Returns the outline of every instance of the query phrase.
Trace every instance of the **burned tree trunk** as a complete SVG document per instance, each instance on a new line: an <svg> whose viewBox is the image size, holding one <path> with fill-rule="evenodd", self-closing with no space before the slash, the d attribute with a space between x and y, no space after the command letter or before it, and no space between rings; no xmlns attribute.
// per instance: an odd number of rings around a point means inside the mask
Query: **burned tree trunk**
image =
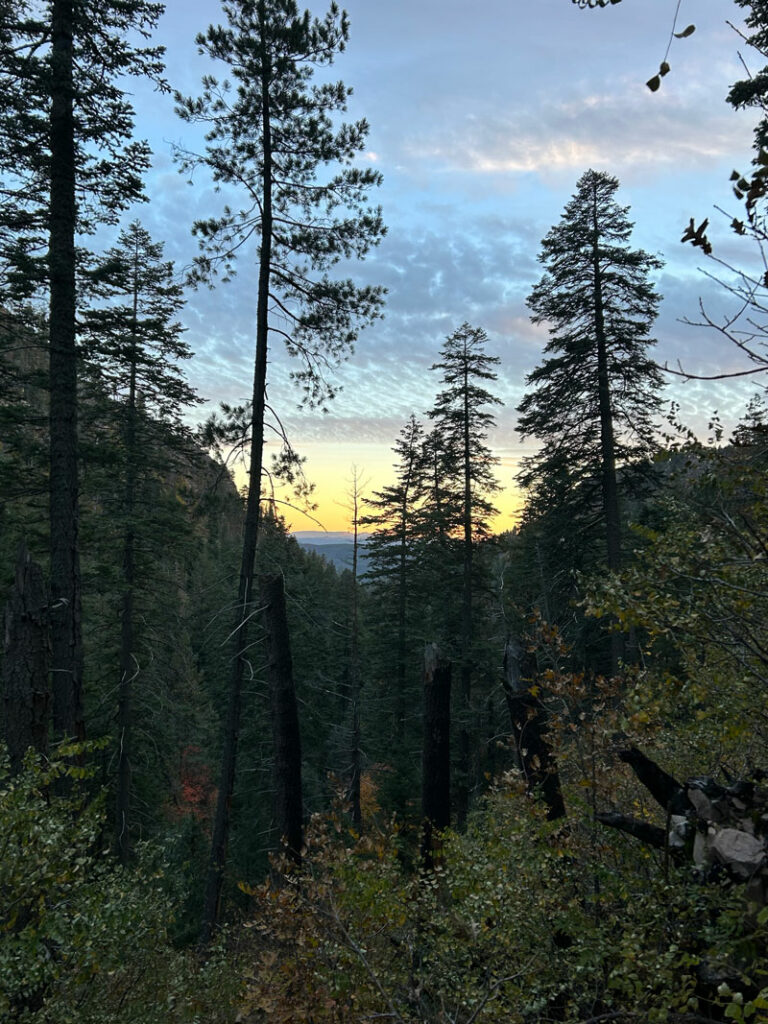
<svg viewBox="0 0 768 1024"><path fill-rule="evenodd" d="M303 814L300 734L286 611L283 576L275 575L263 579L261 592L265 621L268 663L269 694L274 748L274 823L289 856L296 864L300 864L303 839Z"/></svg>
<svg viewBox="0 0 768 1024"><path fill-rule="evenodd" d="M423 827L421 852L423 865L429 871L438 859L435 833L446 829L450 824L450 729L451 663L441 656L436 644L426 646L424 668L424 714L422 780L422 811Z"/></svg>
<svg viewBox="0 0 768 1024"><path fill-rule="evenodd" d="M5 737L8 746L13 770L18 771L27 749L31 747L41 753L47 753L49 721L49 687L50 653L48 596L41 567L31 559L24 543L19 548L14 581L5 609L4 652L2 667Z"/></svg>
<svg viewBox="0 0 768 1024"><path fill-rule="evenodd" d="M565 809L556 762L546 739L547 728L545 706L532 690L536 673L535 658L516 641L510 641L506 644L504 656L504 689L520 763L526 782L527 792L541 797L546 805L548 820L555 820L565 816Z"/></svg>
<svg viewBox="0 0 768 1024"><path fill-rule="evenodd" d="M634 746L619 752L619 758L631 766L638 779L667 813L666 827L654 826L618 812L603 812L596 816L601 823L621 830L650 845L667 850L679 861L691 860L703 879L725 874L735 882L747 882L747 899L763 907L768 901L768 788L763 784L765 776L760 771L751 779L737 781L726 787L708 777L691 778L682 785Z"/></svg>

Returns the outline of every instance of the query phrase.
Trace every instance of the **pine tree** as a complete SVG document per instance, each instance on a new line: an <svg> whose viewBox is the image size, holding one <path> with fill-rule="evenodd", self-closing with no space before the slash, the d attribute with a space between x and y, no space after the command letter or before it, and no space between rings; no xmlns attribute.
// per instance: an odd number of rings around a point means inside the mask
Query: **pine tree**
<svg viewBox="0 0 768 1024"><path fill-rule="evenodd" d="M424 497L425 478L422 454L423 426L412 414L392 449L397 458L394 468L395 482L374 493L364 502L371 511L362 518L361 525L375 528L366 550L369 561L368 578L389 598L382 605L392 602L397 609L396 632L394 734L397 741L402 741L405 717L406 674L409 657L407 626L409 599L412 594L419 526L419 510Z"/></svg>
<svg viewBox="0 0 768 1024"><path fill-rule="evenodd" d="M137 563L138 547L147 546L153 528L147 528L147 480L178 467L183 447L190 443L181 422L181 412L198 400L183 376L178 361L192 356L177 318L184 301L172 263L163 261L163 244L155 243L137 220L119 235L118 244L107 251L97 274L100 304L83 314L82 335L90 372L97 375L99 385L110 398L88 413L92 423L89 433L99 436L123 488L122 505L113 516L121 525L122 573L120 588L120 643L117 726L118 738L116 817L116 847L123 862L130 852L130 790L132 750L134 681L140 670L136 647L136 597L141 588L141 568ZM104 419L113 419L117 411L119 440L104 446Z"/></svg>
<svg viewBox="0 0 768 1024"><path fill-rule="evenodd" d="M426 478L423 452L424 428L412 413L392 448L397 460L393 466L394 482L375 492L364 501L369 511L361 520L362 526L374 528L366 546L368 565L366 576L374 596L375 620L372 655L379 683L379 702L382 713L372 730L375 736L383 736L379 758L394 769L384 777L385 788L397 812L402 814L417 782L412 769L417 762L417 741L414 708L418 706L418 683L420 667L420 648L423 643L424 611L415 600L424 552L421 511L425 496Z"/></svg>
<svg viewBox="0 0 768 1024"><path fill-rule="evenodd" d="M206 75L199 99L178 97L178 111L185 120L206 124L206 155L181 154L181 168L188 171L200 162L208 166L216 183L243 188L246 204L236 211L227 206L221 215L195 224L201 246L196 276L209 281L223 268L228 275L236 255L254 243L258 275L249 482L236 617L232 637L234 656L217 810L203 916L202 940L207 941L218 914L229 829L229 807L234 785L242 684L246 667L247 623L253 612L252 594L261 497L269 339L280 339L302 365L293 375L309 404L321 403L334 391L324 372L350 350L360 326L377 316L383 295L380 287L358 287L350 280L333 280L327 272L342 259L362 258L384 235L380 210L367 207L368 191L380 183L379 173L352 165L367 140L367 122L337 125L333 120L345 110L349 91L342 83L310 84L315 69L329 66L346 45L349 23L334 3L322 20L300 12L294 0L233 0L222 5L229 25L211 27L196 39L201 52L230 66L235 86ZM319 173L329 163L335 170L322 182Z"/></svg>
<svg viewBox="0 0 768 1024"><path fill-rule="evenodd" d="M539 258L546 272L527 300L535 323L548 323L550 339L544 351L552 354L526 378L531 389L518 407L520 434L542 441L540 452L524 461L519 481L532 491L528 506L534 511L553 504L571 509L571 523L603 523L607 567L614 572L621 566L621 538L618 469L646 461L656 449L654 415L659 408L662 377L647 351L654 342L649 336L660 299L649 280L650 273L662 267L659 259L628 245L633 225L615 197L620 183L608 174L589 170L582 176L559 224L544 237ZM617 634L612 647L612 671L616 669L621 647Z"/></svg>
<svg viewBox="0 0 768 1024"><path fill-rule="evenodd" d="M460 643L460 686L459 779L456 788L459 824L464 824L468 808L470 785L470 735L469 728L473 667L473 602L474 580L473 567L475 543L488 534L488 519L497 512L489 497L500 488L494 474L496 459L487 445L488 432L495 422L487 407L502 402L486 388L485 383L497 380L494 368L500 360L485 353L487 336L484 330L465 323L448 337L441 351L441 359L431 369L441 370L444 388L438 395L430 415L449 461L450 474L460 516L459 522L448 526L459 534L462 553Z"/></svg>
<svg viewBox="0 0 768 1024"><path fill-rule="evenodd" d="M0 182L4 202L0 211L0 278L6 290L3 302L47 292L50 366L50 546L53 706L55 733L83 736L81 607L78 526L76 308L77 233L89 233L97 223L114 221L120 211L142 196L141 174L149 162L145 144L130 142L134 114L117 80L125 75L161 74L160 48L136 48L129 39L134 32L146 36L164 8L146 0L107 0L103 3L50 0L42 4L13 0L3 5L0 21Z"/></svg>

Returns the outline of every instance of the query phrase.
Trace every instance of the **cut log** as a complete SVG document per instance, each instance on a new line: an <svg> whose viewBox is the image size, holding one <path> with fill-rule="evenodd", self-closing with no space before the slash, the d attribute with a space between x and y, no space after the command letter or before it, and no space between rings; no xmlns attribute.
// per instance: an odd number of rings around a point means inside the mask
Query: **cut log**
<svg viewBox="0 0 768 1024"><path fill-rule="evenodd" d="M638 779L665 811L677 815L682 815L694 809L684 789L680 783L634 746L619 752L619 759L630 765Z"/></svg>

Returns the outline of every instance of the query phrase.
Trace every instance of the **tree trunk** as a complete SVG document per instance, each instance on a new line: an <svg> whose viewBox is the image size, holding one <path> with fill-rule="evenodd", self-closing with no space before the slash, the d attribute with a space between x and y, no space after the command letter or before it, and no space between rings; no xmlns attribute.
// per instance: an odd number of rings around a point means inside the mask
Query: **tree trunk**
<svg viewBox="0 0 768 1024"><path fill-rule="evenodd" d="M440 655L437 645L431 644L426 646L424 664L424 717L422 773L422 862L425 869L431 870L439 858L435 833L450 827L450 724L451 664Z"/></svg>
<svg viewBox="0 0 768 1024"><path fill-rule="evenodd" d="M56 736L84 739L82 696L82 652L80 574L78 544L77 391L75 244L76 217L73 94L73 0L53 0L51 28L52 56L51 60L49 260L50 436L50 573L53 703L53 723Z"/></svg>
<svg viewBox="0 0 768 1024"><path fill-rule="evenodd" d="M361 693L361 684L359 646L359 628L358 559L359 549L358 526L358 512L359 498L357 469L355 471L353 501L353 537L352 596L350 648L350 660L352 719L351 765L349 793L353 824L359 830L362 824L361 791L361 772L362 768L360 707Z"/></svg>
<svg viewBox="0 0 768 1024"><path fill-rule="evenodd" d="M595 336L597 352L598 388L601 446L601 476L602 498L606 535L607 563L610 572L619 572L621 567L621 535L616 468L613 417L611 402L602 284L602 269L600 265L599 242L599 226L597 208L597 196L596 191L593 195L592 219L593 223L593 277L595 316ZM611 672L614 676L618 671L624 648L623 636L615 631L611 633Z"/></svg>
<svg viewBox="0 0 768 1024"><path fill-rule="evenodd" d="M14 584L10 591L5 609L4 636L4 654L2 663L5 739L9 749L12 771L18 772L28 747L46 755L48 749L50 648L49 644L48 597L41 567L32 561L24 543L19 546Z"/></svg>
<svg viewBox="0 0 768 1024"><path fill-rule="evenodd" d="M541 798L547 807L547 819L556 820L565 816L565 809L556 762L546 739L546 714L543 704L530 690L536 671L534 659L514 640L505 645L504 662L504 689L520 763L526 782L527 792Z"/></svg>
<svg viewBox="0 0 768 1024"><path fill-rule="evenodd" d="M261 595L264 608L267 650L270 707L272 724L274 755L274 823L288 855L296 864L300 864L303 841L303 813L300 730L293 674L283 581L282 574L264 578Z"/></svg>
<svg viewBox="0 0 768 1024"><path fill-rule="evenodd" d="M264 53L262 85L262 147L263 162L262 227L259 257L256 345L252 400L252 425L248 490L235 623L231 636L233 653L228 706L224 735L221 770L204 898L200 944L208 944L219 916L230 825L230 809L234 788L242 699L242 685L248 658L248 624L253 614L252 597L257 543L259 534L269 325L269 302L273 225L272 202L272 152L269 91L271 79L267 59ZM265 32L262 15L262 40Z"/></svg>
<svg viewBox="0 0 768 1024"><path fill-rule="evenodd" d="M464 362L463 401L463 543L462 611L461 618L461 679L459 721L459 752L457 780L457 824L461 829L465 825L469 806L469 795L472 782L471 775L470 733L472 673L471 651L473 634L472 607L472 584L473 562L471 466L470 422L468 364Z"/></svg>
<svg viewBox="0 0 768 1024"><path fill-rule="evenodd" d="M126 472L124 511L126 526L123 542L123 573L121 603L121 638L117 728L118 732L118 750L115 834L118 857L123 864L130 858L130 797L131 793L132 715L133 682L136 674L137 666L133 652L134 640L135 533L134 527L137 475L137 396L136 391L137 369L137 337L138 269L134 263L133 306L132 331L130 352L131 366L125 430Z"/></svg>

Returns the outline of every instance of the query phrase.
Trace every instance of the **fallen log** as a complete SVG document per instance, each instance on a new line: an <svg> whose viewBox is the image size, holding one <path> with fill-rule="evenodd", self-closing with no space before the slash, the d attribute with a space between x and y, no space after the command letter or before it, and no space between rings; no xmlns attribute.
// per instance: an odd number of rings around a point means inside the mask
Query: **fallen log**
<svg viewBox="0 0 768 1024"><path fill-rule="evenodd" d="M667 850L679 861L690 860L704 882L725 874L735 883L746 883L746 900L760 908L768 903L768 788L763 771L755 771L750 779L737 780L725 786L708 776L690 778L683 785L634 746L619 752L618 758L631 766L637 778L667 813L667 825L663 828L616 811L600 812L596 817L601 823L620 830L651 846Z"/></svg>

